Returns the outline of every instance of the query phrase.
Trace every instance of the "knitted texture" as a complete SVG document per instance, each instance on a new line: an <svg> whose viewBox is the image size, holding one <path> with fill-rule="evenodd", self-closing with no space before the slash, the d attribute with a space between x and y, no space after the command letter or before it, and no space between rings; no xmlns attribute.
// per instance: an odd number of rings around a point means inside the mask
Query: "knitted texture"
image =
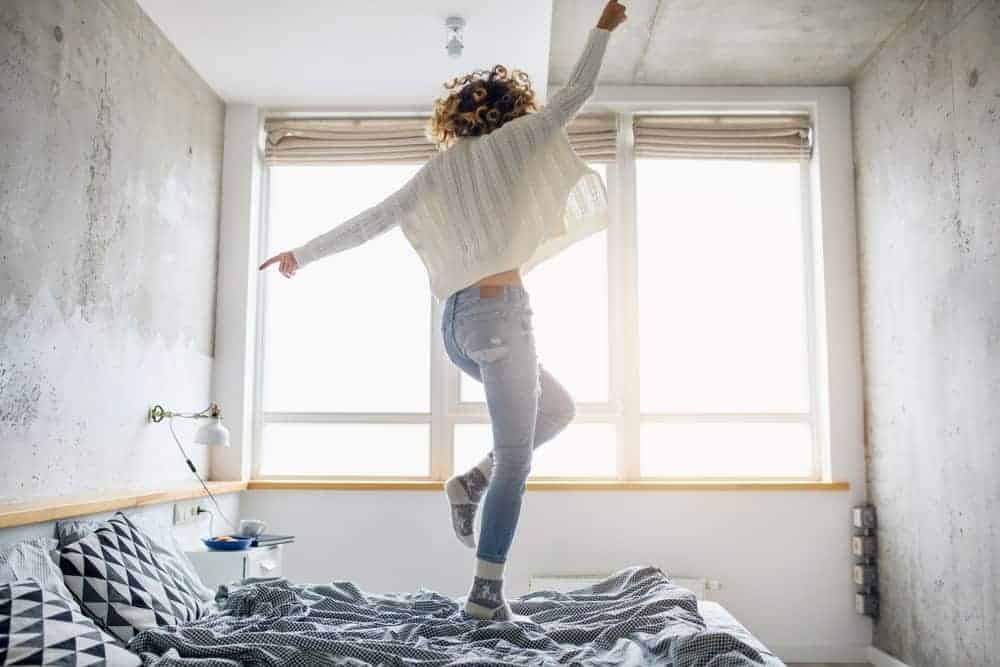
<svg viewBox="0 0 1000 667"><path fill-rule="evenodd" d="M523 274L571 244L607 227L608 207L606 187L599 174L574 152L564 128L593 92L611 31L595 27L589 33L587 42L566 83L540 111L523 115L480 137L462 137L448 149L432 156L402 187L377 204L291 251L300 267L334 253L350 249L399 225L427 269L431 291L440 300L486 276L519 267Z"/></svg>

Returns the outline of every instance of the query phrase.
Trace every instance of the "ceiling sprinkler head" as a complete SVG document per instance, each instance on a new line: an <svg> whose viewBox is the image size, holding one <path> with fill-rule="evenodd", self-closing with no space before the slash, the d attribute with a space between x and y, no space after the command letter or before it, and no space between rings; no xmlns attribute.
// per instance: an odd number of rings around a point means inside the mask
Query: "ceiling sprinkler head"
<svg viewBox="0 0 1000 667"><path fill-rule="evenodd" d="M451 16L446 19L446 43L445 47L449 55L456 58L461 56L464 47L463 40L463 29L465 25L465 20L461 17L455 16Z"/></svg>

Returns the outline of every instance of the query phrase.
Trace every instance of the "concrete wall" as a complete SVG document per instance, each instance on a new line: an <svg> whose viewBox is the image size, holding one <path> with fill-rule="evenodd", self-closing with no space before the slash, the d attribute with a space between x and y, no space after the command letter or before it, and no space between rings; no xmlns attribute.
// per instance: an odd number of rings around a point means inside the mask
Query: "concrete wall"
<svg viewBox="0 0 1000 667"><path fill-rule="evenodd" d="M157 485L192 480L165 427L145 424L146 406L158 401L175 410L196 411L208 404L212 358L224 105L132 0L5 0L0 6L0 355L0 500L46 496L85 490ZM205 468L206 451L193 447L193 460ZM188 437L194 430L184 422L177 432Z"/></svg>
<svg viewBox="0 0 1000 667"><path fill-rule="evenodd" d="M1000 14L998 0L930 0L863 70L854 87L854 119L861 262L870 497L879 509L882 617L875 630L874 645L913 666L1000 665L1000 403Z"/></svg>

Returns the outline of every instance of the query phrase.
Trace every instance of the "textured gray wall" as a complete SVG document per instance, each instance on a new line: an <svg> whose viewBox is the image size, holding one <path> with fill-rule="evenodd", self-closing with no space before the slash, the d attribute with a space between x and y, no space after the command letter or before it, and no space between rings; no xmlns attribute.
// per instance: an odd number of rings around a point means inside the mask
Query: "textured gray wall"
<svg viewBox="0 0 1000 667"><path fill-rule="evenodd" d="M212 358L224 105L132 0L4 0L0 5L0 365L0 499L47 496L94 489L150 485L192 480L165 427L145 424L146 405L157 401L179 411L196 411L208 404ZM194 446L192 456L201 467L207 466L206 451ZM179 422L178 434L189 436L194 429Z"/></svg>
<svg viewBox="0 0 1000 667"><path fill-rule="evenodd" d="M875 645L915 667L1000 665L1000 344L1000 0L930 0L864 70L854 86L854 118L862 278L869 492L879 511L882 617L875 630Z"/></svg>

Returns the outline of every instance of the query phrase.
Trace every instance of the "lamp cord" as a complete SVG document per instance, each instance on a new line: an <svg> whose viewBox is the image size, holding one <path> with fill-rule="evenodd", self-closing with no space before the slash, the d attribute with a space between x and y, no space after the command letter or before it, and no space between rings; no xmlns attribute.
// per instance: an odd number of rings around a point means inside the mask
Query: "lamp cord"
<svg viewBox="0 0 1000 667"><path fill-rule="evenodd" d="M186 453L181 443L174 430L173 423L173 415L168 420L168 424L170 431L177 446L185 460L189 468L201 484L205 492L214 504L221 517L229 526L235 530L235 525L227 516L222 509L215 497L209 489L194 465ZM210 533L211 531L211 523L210 525Z"/></svg>

